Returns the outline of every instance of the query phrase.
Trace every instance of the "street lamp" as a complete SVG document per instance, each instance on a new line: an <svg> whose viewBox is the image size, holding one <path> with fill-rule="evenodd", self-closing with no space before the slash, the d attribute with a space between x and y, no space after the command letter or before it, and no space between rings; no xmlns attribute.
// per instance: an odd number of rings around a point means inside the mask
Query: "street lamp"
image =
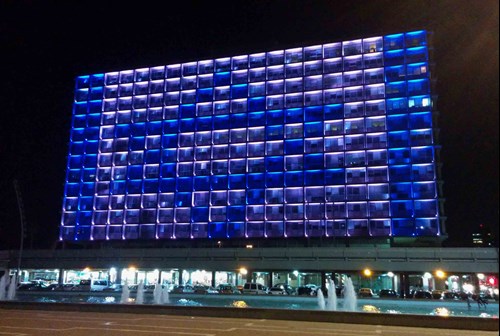
<svg viewBox="0 0 500 336"><path fill-rule="evenodd" d="M436 270L435 272L435 274L438 278L442 279L446 276L445 272L439 269L440 270Z"/></svg>
<svg viewBox="0 0 500 336"><path fill-rule="evenodd" d="M18 262L16 274L14 281L19 282L21 281L20 276L21 267L21 263L24 245L24 237L26 232L25 221L24 208L23 204L20 190L19 185L17 180L14 180L13 183L16 195L20 219L20 242L18 258Z"/></svg>
<svg viewBox="0 0 500 336"><path fill-rule="evenodd" d="M369 277L370 285L369 287L372 288L373 286L373 281L371 275L372 277L372 271L369 269L367 268L363 270L363 273L368 279Z"/></svg>

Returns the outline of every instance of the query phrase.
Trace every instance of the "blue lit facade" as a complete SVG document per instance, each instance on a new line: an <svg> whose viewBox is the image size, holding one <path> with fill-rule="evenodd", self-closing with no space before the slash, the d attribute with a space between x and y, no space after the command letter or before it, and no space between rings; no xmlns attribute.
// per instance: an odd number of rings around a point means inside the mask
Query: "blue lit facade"
<svg viewBox="0 0 500 336"><path fill-rule="evenodd" d="M60 240L73 241L108 240L230 239L330 237L437 237L445 232L440 207L435 138L427 30L178 64L77 77L60 236Z"/></svg>

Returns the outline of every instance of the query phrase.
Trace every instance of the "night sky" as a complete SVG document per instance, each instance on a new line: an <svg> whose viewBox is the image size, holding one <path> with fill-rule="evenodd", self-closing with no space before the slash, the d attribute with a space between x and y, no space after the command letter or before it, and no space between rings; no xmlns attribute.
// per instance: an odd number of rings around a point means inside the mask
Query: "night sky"
<svg viewBox="0 0 500 336"><path fill-rule="evenodd" d="M72 109L74 81L77 76L297 47L428 28L434 32L434 55L437 102L439 118L443 186L449 238L446 246L466 246L473 230L481 223L498 234L499 212L499 188L498 85L499 81L498 54L499 13L498 0L446 0L256 1L181 1L174 5L161 5L160 1L139 1L135 4L125 6L123 1L3 1L0 5L1 76L0 167L0 249L18 248L19 240L19 215L13 181L18 180L28 229L25 244L28 248L52 248L58 237Z"/></svg>

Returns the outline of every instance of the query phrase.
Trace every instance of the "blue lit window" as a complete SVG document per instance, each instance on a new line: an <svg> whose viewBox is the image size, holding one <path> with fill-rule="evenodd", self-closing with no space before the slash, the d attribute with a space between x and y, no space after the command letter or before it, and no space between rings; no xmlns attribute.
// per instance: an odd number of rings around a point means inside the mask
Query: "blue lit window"
<svg viewBox="0 0 500 336"><path fill-rule="evenodd" d="M302 48L295 48L293 49L289 49L285 51L285 62L286 64L291 63L302 62L303 59Z"/></svg>
<svg viewBox="0 0 500 336"><path fill-rule="evenodd" d="M204 60L206 61L202 61L198 62L198 73L201 74L205 74L213 72L214 68L214 64L213 60Z"/></svg>
<svg viewBox="0 0 500 336"><path fill-rule="evenodd" d="M323 69L323 65L322 61L311 61L309 62L305 62L304 65L304 75L307 76L314 75L318 75L322 74Z"/></svg>
<svg viewBox="0 0 500 336"><path fill-rule="evenodd" d="M286 204L285 207L285 217L287 220L291 220L304 219L304 205L302 204ZM303 227L303 223L301 226Z"/></svg>
<svg viewBox="0 0 500 336"><path fill-rule="evenodd" d="M284 223L281 221L267 221L266 224L265 232L266 237L282 237L284 233Z"/></svg>
<svg viewBox="0 0 500 336"><path fill-rule="evenodd" d="M247 222L246 232L246 236L256 238L265 236L264 235L264 222Z"/></svg>
<svg viewBox="0 0 500 336"><path fill-rule="evenodd" d="M404 34L395 34L393 35L388 35L384 37L384 49L387 50L393 50L400 49L404 48Z"/></svg>
<svg viewBox="0 0 500 336"><path fill-rule="evenodd" d="M343 63L342 58L336 58L332 59L328 59L323 62L323 68L324 73L334 73L341 72L343 69Z"/></svg>

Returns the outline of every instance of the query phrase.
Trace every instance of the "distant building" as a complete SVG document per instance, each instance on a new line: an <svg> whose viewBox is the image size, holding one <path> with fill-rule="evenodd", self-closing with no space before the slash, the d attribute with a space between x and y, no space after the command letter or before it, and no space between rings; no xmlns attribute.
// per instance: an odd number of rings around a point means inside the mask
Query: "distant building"
<svg viewBox="0 0 500 336"><path fill-rule="evenodd" d="M490 229L483 224L480 224L474 231L474 233L472 233L472 245L478 247L493 247L494 245L494 238Z"/></svg>
<svg viewBox="0 0 500 336"><path fill-rule="evenodd" d="M215 240L235 246L285 244L290 241L328 243L332 241L375 240L389 241L400 238L433 238L439 243L446 234L441 198L433 86L431 77L430 32L422 30L353 40L145 68L77 76L60 234L60 240L76 242L157 240L173 244L193 239L198 244Z"/></svg>

